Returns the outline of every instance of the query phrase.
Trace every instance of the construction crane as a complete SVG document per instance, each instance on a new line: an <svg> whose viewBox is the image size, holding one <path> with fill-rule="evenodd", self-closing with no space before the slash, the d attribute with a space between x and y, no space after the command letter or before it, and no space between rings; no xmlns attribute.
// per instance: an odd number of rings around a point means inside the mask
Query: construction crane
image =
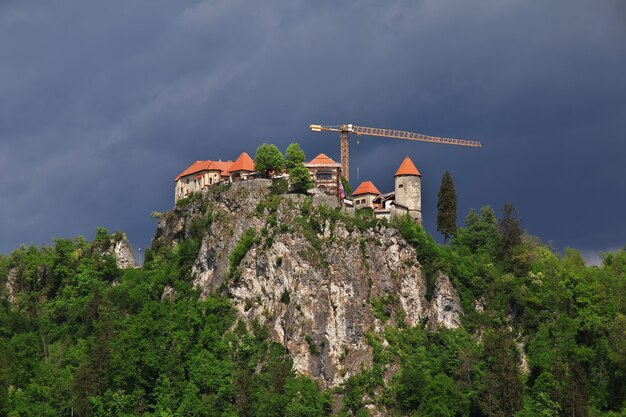
<svg viewBox="0 0 626 417"><path fill-rule="evenodd" d="M481 143L476 141L430 136L422 134L396 130L365 127L349 124L345 124L337 126L326 126L312 123L309 127L311 131L318 132L323 131L340 132L341 162L343 175L349 180L349 149L348 140L350 132L358 136L363 135L402 139L420 141L473 147L481 147Z"/></svg>

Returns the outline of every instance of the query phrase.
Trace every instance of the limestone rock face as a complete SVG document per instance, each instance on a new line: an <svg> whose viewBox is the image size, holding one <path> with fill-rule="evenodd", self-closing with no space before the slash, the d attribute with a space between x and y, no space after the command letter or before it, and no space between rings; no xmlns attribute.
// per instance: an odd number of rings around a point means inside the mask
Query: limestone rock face
<svg viewBox="0 0 626 417"><path fill-rule="evenodd" d="M125 233L118 232L111 236L110 238L99 241L94 241L94 250L104 256L112 256L116 261L117 267L121 269L132 268L136 266L134 253L132 248Z"/></svg>
<svg viewBox="0 0 626 417"><path fill-rule="evenodd" d="M125 234L121 240L115 242L113 246L112 254L116 260L117 266L122 269L128 268L132 268L136 266L134 253Z"/></svg>
<svg viewBox="0 0 626 417"><path fill-rule="evenodd" d="M461 316L463 313L458 292L457 292L448 276L440 273L436 281L434 294L432 298L429 310L429 327L435 329L441 326L447 328L457 328L461 326Z"/></svg>
<svg viewBox="0 0 626 417"><path fill-rule="evenodd" d="M426 301L426 282L414 250L395 229L380 223L359 227L329 207L316 207L316 202L309 203L301 196L272 197L266 184L248 181L243 185L211 189L206 199L194 201L161 217L153 246L174 244L193 235L193 224L207 224L193 268L195 286L200 289L203 297L215 291L226 292L232 300L240 318L248 324L255 320L268 326L272 338L287 348L298 372L317 378L327 387L336 386L372 363L372 350L365 338L367 332L381 330L388 319L391 323L401 320L410 326L429 320L446 327L459 327L461 312L458 295L448 277L439 277L432 304ZM238 265L232 265L230 256L243 235L250 229L255 231L256 239ZM383 305L386 318L375 312L374 305ZM323 215L316 216L317 210L326 210Z"/></svg>
<svg viewBox="0 0 626 417"><path fill-rule="evenodd" d="M6 284L5 289L5 296L8 301L12 304L16 301L17 291L16 285L17 281L17 270L14 268L12 268L8 271Z"/></svg>

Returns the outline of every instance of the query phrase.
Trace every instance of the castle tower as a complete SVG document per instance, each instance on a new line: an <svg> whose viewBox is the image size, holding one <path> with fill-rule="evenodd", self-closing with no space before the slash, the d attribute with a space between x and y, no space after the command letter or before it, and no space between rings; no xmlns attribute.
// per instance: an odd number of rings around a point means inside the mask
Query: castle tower
<svg viewBox="0 0 626 417"><path fill-rule="evenodd" d="M395 202L406 207L410 216L414 218L418 224L422 225L421 200L421 175L411 159L407 156L398 169L395 174Z"/></svg>

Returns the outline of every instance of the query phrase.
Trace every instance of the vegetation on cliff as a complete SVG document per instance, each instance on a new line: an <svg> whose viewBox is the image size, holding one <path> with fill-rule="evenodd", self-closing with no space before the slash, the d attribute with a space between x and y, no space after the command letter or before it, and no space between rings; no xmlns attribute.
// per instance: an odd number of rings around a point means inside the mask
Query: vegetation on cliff
<svg viewBox="0 0 626 417"><path fill-rule="evenodd" d="M569 249L561 256L532 237L522 233L511 206L499 222L491 208L471 212L448 246L440 246L408 217L392 224L413 247L427 282L427 298L432 296L439 272L447 274L459 292L464 313L461 329L430 329L423 325L407 327L395 297L372 299L373 309L383 328L364 329L374 357L373 364L337 387L324 391L316 381L295 374L287 347L271 341L267 328L255 322L245 323L239 318L224 287L201 300L193 282L193 264L201 248L203 235L217 221L202 197L192 196L177 207L179 214L192 204L202 213L193 217L178 241L169 245L160 243L147 250L143 269L119 269L114 258L101 250L111 236L100 230L94 242L57 239L52 247L24 247L0 259L0 416L134 416L328 416L365 416L369 414L431 416L602 416L617 416L626 414L626 251L605 255L601 267L586 267L579 253ZM274 234L284 231L301 234L316 249L326 244L322 226L326 220L345 222L356 231L377 227L382 222L362 213L353 218L325 207L315 208L305 199L293 224L276 223L278 195L258 202L257 211L267 216L266 230L248 231L227 260L229 274L235 281L247 251L265 249ZM281 297L286 304L295 295L287 293ZM320 348L311 338L311 350Z"/></svg>

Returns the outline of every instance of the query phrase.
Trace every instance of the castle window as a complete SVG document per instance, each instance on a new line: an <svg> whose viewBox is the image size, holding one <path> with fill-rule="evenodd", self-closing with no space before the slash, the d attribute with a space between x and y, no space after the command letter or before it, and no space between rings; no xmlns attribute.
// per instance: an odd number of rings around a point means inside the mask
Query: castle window
<svg viewBox="0 0 626 417"><path fill-rule="evenodd" d="M399 188L403 188L403 184L401 184L397 187Z"/></svg>
<svg viewBox="0 0 626 417"><path fill-rule="evenodd" d="M317 171L316 174L316 179L322 181L328 181L332 180L333 176L333 172L332 171L324 170L322 171Z"/></svg>

